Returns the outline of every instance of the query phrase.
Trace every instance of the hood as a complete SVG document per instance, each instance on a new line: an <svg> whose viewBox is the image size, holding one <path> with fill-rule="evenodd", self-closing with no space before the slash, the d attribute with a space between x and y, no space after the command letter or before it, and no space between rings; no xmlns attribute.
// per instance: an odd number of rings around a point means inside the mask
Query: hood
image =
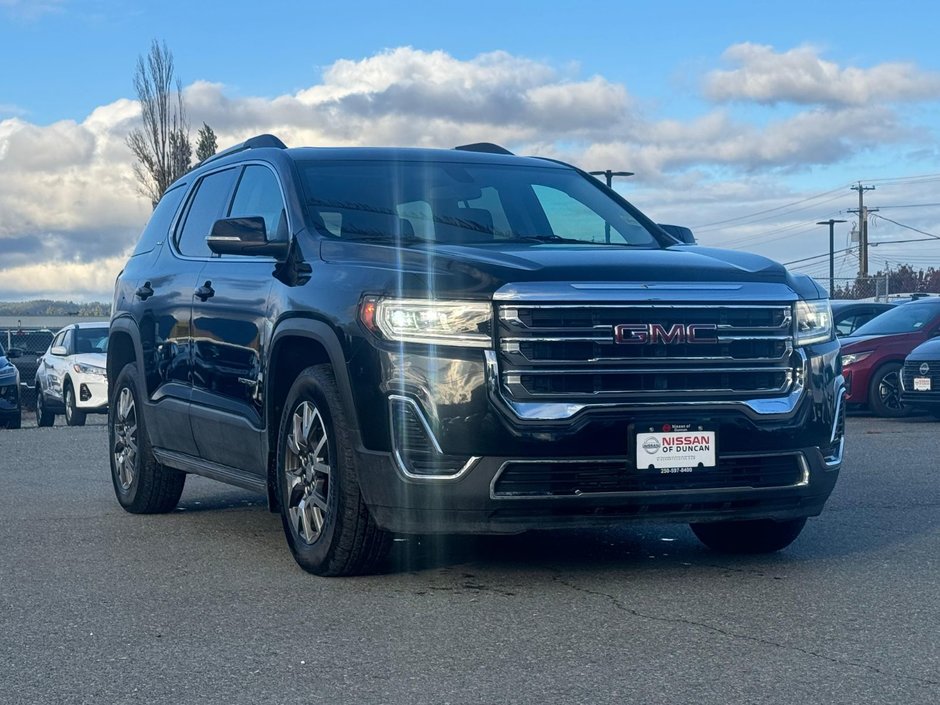
<svg viewBox="0 0 940 705"><path fill-rule="evenodd" d="M940 360L940 338L935 338L927 341L914 348L908 356L909 360Z"/></svg>
<svg viewBox="0 0 940 705"><path fill-rule="evenodd" d="M784 284L806 299L818 299L822 295L811 279L792 275L781 265L764 257L748 253L700 247L679 246L665 249L638 249L614 246L545 243L541 244L499 242L456 245L445 244L408 246L400 249L393 246L357 242L321 241L321 256L325 261L396 268L423 280L423 284L414 281L415 288L434 286L436 290L452 288L467 291L495 290L506 283L530 281L582 281L672 283L718 282Z"/></svg>
<svg viewBox="0 0 940 705"><path fill-rule="evenodd" d="M852 353L895 345L905 345L913 346L922 338L922 334L917 332L910 332L899 334L873 335L841 338L841 348L843 353Z"/></svg>
<svg viewBox="0 0 940 705"><path fill-rule="evenodd" d="M83 353L70 356L70 362L74 363L106 368L107 361L107 357L105 353Z"/></svg>
<svg viewBox="0 0 940 705"><path fill-rule="evenodd" d="M0 381L5 382L9 382L9 381L17 378L19 373L17 368L4 356L0 356Z"/></svg>

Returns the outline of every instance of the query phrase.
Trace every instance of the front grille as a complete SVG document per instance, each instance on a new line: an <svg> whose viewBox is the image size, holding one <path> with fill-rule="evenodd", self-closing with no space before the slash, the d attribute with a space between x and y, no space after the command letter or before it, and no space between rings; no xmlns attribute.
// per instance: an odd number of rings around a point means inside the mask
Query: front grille
<svg viewBox="0 0 940 705"><path fill-rule="evenodd" d="M504 465L493 484L493 494L497 497L571 497L589 494L739 488L771 488L796 486L807 481L804 461L798 454L741 457L729 456L720 458L716 469L688 473L663 475L649 471L638 471L627 464L625 460L581 461L510 461Z"/></svg>
<svg viewBox="0 0 940 705"><path fill-rule="evenodd" d="M536 305L511 303L498 306L498 350L502 389L516 401L582 401L637 400L746 398L787 394L795 383L798 368L794 350L791 306L787 304L749 305Z"/></svg>
<svg viewBox="0 0 940 705"><path fill-rule="evenodd" d="M926 363L922 360L905 362L902 371L903 381L903 385L905 393L914 393L914 377L928 377L931 381L931 392L916 392L917 395L923 394L925 397L940 391L940 360L934 361L927 361L929 369L927 374L921 374L920 369L921 365Z"/></svg>

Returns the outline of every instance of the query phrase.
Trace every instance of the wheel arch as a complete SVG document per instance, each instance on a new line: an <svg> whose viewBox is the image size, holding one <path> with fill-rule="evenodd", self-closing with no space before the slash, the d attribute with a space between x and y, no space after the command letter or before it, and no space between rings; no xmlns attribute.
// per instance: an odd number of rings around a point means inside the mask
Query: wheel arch
<svg viewBox="0 0 940 705"><path fill-rule="evenodd" d="M267 484L269 510L278 512L278 503L276 485L276 460L278 435L283 406L293 382L305 368L318 364L331 364L347 418L350 423L353 437L357 445L361 444L358 417L347 367L345 354L338 335L332 327L323 321L301 318L290 318L277 325L271 339L267 368L265 410L268 459Z"/></svg>
<svg viewBox="0 0 940 705"><path fill-rule="evenodd" d="M136 363L138 381L142 381L144 377L142 365L143 361L143 356L138 326L130 317L124 316L112 321L110 325L106 367L110 396L110 390L120 371L129 363Z"/></svg>

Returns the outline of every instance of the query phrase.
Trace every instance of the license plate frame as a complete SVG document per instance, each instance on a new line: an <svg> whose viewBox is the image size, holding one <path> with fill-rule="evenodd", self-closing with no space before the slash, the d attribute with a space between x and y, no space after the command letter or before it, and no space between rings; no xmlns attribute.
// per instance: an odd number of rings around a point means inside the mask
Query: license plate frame
<svg viewBox="0 0 940 705"><path fill-rule="evenodd" d="M653 422L633 424L630 435L630 455L638 472L646 472L665 475L674 474L713 472L718 469L718 425L698 422L689 423ZM685 443L686 438L693 442Z"/></svg>

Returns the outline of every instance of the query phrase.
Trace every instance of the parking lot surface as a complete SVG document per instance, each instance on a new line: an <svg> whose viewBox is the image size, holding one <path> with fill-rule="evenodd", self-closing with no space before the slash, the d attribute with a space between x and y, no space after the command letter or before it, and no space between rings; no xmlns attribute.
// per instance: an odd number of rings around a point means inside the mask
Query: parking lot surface
<svg viewBox="0 0 940 705"><path fill-rule="evenodd" d="M269 514L262 497L190 476L178 511L162 516L131 516L118 507L110 484L104 417L92 417L87 427L0 431L0 703L731 703L939 703L940 688L940 423L924 418L905 420L849 418L846 466L826 510L786 552L764 557L728 557L706 551L684 525L629 525L606 531L552 532L500 538L397 541L385 574L349 579L322 579L304 573L292 562L277 515Z"/></svg>

